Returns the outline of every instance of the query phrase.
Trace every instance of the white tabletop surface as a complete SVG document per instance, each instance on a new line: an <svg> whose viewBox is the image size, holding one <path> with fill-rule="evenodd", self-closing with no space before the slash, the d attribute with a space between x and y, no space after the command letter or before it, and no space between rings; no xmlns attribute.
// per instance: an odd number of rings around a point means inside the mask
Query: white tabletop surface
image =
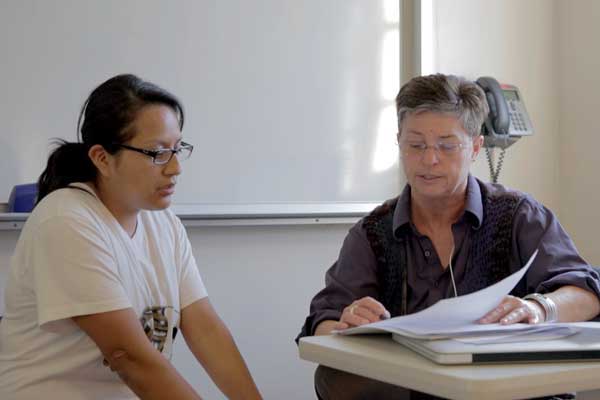
<svg viewBox="0 0 600 400"><path fill-rule="evenodd" d="M301 339L299 349L300 358L334 368L431 394L452 399L507 399L524 398L600 388L600 362L536 363L446 366L434 363L393 341L389 335L337 336L328 336L306 337Z"/></svg>

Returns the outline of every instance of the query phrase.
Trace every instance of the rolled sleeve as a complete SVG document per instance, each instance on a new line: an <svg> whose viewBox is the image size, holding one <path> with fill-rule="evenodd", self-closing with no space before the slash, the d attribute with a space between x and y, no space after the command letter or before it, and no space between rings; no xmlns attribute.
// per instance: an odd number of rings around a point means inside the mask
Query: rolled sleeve
<svg viewBox="0 0 600 400"><path fill-rule="evenodd" d="M325 287L312 299L310 307L310 313L296 341L301 337L314 335L317 325L326 320L339 320L344 308L355 300L367 296L377 298L378 289L376 260L365 233L361 221L351 228L343 243L338 259L327 272L325 278Z"/></svg>
<svg viewBox="0 0 600 400"><path fill-rule="evenodd" d="M526 291L544 293L551 292L565 285L572 285L596 294L600 299L600 277L597 271L586 262L579 254L573 242L556 217L554 213L532 198L527 196L522 202L517 211L513 226L513 258L518 261L514 266L516 270L526 263L533 252L538 248L538 254L526 276Z"/></svg>

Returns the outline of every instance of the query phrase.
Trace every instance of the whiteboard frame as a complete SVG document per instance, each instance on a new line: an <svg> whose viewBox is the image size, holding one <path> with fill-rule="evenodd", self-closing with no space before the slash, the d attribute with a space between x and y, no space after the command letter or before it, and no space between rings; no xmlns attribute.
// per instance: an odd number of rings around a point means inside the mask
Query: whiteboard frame
<svg viewBox="0 0 600 400"><path fill-rule="evenodd" d="M287 225L321 225L354 224L376 207L379 203L353 203L351 204L320 205L298 204L275 204L262 205L262 210L258 210L256 204L234 206L230 207L221 205L207 205L203 206L195 205L175 205L171 208L181 220L184 226L189 228L200 227L225 226L264 226ZM30 213L0 213L0 231L21 231ZM0 204L0 209L6 209L6 204Z"/></svg>

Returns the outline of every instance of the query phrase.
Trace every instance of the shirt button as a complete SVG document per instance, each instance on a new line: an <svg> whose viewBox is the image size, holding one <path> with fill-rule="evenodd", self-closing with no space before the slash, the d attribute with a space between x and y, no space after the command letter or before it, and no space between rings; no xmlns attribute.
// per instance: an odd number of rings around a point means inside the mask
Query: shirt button
<svg viewBox="0 0 600 400"><path fill-rule="evenodd" d="M431 254L429 250L426 250L424 253L425 257L429 257Z"/></svg>
<svg viewBox="0 0 600 400"><path fill-rule="evenodd" d="M434 281L433 286L436 288L438 288L439 284L437 281Z"/></svg>

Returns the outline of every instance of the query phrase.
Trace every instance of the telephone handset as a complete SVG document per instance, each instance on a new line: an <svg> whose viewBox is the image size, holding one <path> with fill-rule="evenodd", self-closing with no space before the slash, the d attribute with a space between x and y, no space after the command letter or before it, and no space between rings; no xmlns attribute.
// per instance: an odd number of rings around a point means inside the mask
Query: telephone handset
<svg viewBox="0 0 600 400"><path fill-rule="evenodd" d="M482 128L482 132L484 136L484 147L498 147L505 149L514 143L522 136L528 136L533 134L533 127L530 119L525 107L522 96L516 86L505 84L499 84L496 79L489 77L482 77L477 80L477 84L484 90L490 111L486 119Z"/></svg>
<svg viewBox="0 0 600 400"><path fill-rule="evenodd" d="M524 104L523 99L517 87L512 85L502 84L492 77L481 77L475 82L484 90L490 111L482 127L482 133L492 181L497 182L507 148L523 136L528 136L534 133L532 124ZM493 150L497 147L502 148L496 167L494 167Z"/></svg>

